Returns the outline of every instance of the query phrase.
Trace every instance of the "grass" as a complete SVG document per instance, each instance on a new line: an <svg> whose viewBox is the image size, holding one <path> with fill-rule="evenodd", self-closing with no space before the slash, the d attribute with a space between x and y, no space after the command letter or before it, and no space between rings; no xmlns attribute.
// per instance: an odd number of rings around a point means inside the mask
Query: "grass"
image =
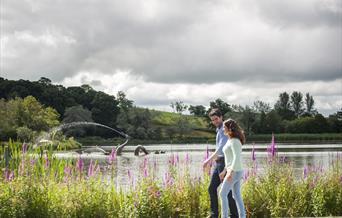
<svg viewBox="0 0 342 218"><path fill-rule="evenodd" d="M108 164L100 166L95 162L85 165L82 159L72 160L61 160L53 158L52 149L47 145L47 150L42 156L38 150L10 141L6 147L0 147L0 167L2 171L0 178L0 217L163 217L205 217L209 210L209 200L207 190L209 179L208 171L204 170L201 177L193 177L189 170L191 159L187 156L183 161L176 155L170 155L168 167L161 179L156 176L155 163L147 157L140 167L141 175L132 175L129 170L127 174L128 188L116 187L114 182L117 163L116 155L114 150L108 158ZM249 217L279 217L302 216L342 216L342 163L340 154L336 154L336 158L326 170L317 165L303 168L303 175L298 177L294 174L292 163L270 151L265 164L265 169L261 170L257 168L258 164L254 159L247 163L242 186L243 197L247 212ZM11 158L6 161L5 157L5 150L9 151Z"/></svg>

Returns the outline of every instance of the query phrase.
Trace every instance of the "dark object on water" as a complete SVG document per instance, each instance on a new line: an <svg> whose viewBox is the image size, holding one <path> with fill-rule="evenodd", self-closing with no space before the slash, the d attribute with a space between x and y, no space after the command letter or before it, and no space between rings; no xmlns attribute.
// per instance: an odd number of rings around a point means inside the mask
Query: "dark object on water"
<svg viewBox="0 0 342 218"><path fill-rule="evenodd" d="M145 149L147 148L145 148L141 145L137 145L137 147L135 149L134 154L135 156L139 156L140 151L144 152L145 156L146 155L150 153Z"/></svg>

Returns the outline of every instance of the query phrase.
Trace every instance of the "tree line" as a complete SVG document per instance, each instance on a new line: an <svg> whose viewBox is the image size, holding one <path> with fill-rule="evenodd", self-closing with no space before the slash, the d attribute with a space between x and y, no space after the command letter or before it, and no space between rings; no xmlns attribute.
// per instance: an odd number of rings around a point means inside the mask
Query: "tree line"
<svg viewBox="0 0 342 218"><path fill-rule="evenodd" d="M182 137L190 133L195 127L190 124L189 115L183 115L187 110L193 116L206 118L208 125L205 131L213 130L207 115L210 108L219 108L226 117L232 117L240 122L247 134L276 133L312 133L335 132L340 133L342 129L342 111L338 111L326 118L314 108L314 98L308 93L304 96L299 92L294 92L290 95L285 92L280 94L278 100L274 106L262 101L256 101L253 106L232 105L219 98L209 103L209 108L202 105L187 105L180 101L173 102L169 105L178 115L171 126L159 125L154 125L152 121L154 111L137 107L132 100L127 99L125 93L120 91L116 96L110 95L103 92L94 90L90 85L67 87L52 84L50 79L43 77L37 81L19 80L8 80L0 77L0 140L19 137L26 139L30 138L42 131L46 131L53 126L78 121L97 122L120 130L137 139L154 139ZM104 137L113 137L113 133L104 129L100 130L96 128L88 127L67 130L66 134L81 136L97 135Z"/></svg>
<svg viewBox="0 0 342 218"><path fill-rule="evenodd" d="M273 107L268 103L260 100L254 102L252 106L231 105L219 98L214 101L210 102L210 106L207 110L203 105L192 105L188 106L191 115L207 117L208 112L213 108L219 108L226 118L230 117L238 120L245 130L247 134L285 133L342 133L342 108L335 113L331 114L326 118L315 109L314 104L315 102L313 96L308 93L304 96L301 92L293 91L291 95L286 92L280 93L277 101Z"/></svg>

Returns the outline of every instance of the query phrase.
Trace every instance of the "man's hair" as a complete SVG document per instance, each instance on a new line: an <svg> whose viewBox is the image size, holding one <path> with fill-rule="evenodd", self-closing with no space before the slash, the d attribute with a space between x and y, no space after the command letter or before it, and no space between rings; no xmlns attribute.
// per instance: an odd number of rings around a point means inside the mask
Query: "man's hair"
<svg viewBox="0 0 342 218"><path fill-rule="evenodd" d="M222 115L221 111L217 108L212 108L214 109L211 109L209 113L209 117L215 116L222 117Z"/></svg>

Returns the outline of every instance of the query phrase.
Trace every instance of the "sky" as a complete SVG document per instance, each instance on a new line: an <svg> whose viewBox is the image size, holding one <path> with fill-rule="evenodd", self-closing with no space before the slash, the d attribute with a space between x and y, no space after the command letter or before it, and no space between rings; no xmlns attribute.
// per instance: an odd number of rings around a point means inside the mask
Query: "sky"
<svg viewBox="0 0 342 218"><path fill-rule="evenodd" d="M35 81L42 77L50 78L53 83L68 86L90 84L94 89L114 95L119 91L123 91L138 106L171 111L170 102L182 101L186 104L208 106L210 101L220 98L230 104L243 105L253 105L254 100L262 100L273 106L281 92L299 91L313 95L316 109L325 115L331 114L342 108L342 0L288 0L284 1L264 0L174 0L170 1L138 0L2 0L0 4L1 31L0 76L11 80L23 79Z"/></svg>

